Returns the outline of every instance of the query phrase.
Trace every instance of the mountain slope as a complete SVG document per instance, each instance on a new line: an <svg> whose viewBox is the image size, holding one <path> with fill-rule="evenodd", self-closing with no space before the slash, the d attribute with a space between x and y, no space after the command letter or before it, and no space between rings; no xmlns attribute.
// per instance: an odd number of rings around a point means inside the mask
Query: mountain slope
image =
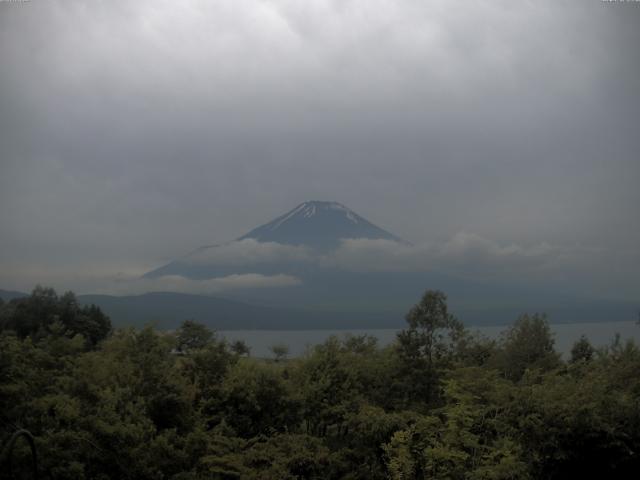
<svg viewBox="0 0 640 480"><path fill-rule="evenodd" d="M240 242L252 240L262 244L277 244L285 246L306 248L316 253L326 253L338 248L342 239L381 239L395 241L406 245L408 242L375 225L340 203L324 201L307 201L273 220L252 230L233 241L224 244L201 247L192 253L146 273L143 278L151 279L169 275L176 275L194 279L208 279L240 274L257 273L264 275L275 275L283 273L294 275L311 274L310 266L302 262L285 259L265 261L261 260L255 261L255 255L246 255L246 261L238 262L229 262L218 253L231 249ZM220 261L204 261L207 257L220 259Z"/></svg>
<svg viewBox="0 0 640 480"><path fill-rule="evenodd" d="M28 294L26 293L15 291L4 290L0 289L0 298L4 301L9 301L16 298L20 298L28 296Z"/></svg>

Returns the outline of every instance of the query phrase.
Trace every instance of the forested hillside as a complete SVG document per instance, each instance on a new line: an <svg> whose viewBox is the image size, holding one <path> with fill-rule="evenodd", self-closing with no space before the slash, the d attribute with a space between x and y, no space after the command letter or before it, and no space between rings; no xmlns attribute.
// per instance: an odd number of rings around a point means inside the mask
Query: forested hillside
<svg viewBox="0 0 640 480"><path fill-rule="evenodd" d="M173 334L146 328L113 330L107 317L96 307L80 307L72 293L59 296L49 289L37 288L31 296L0 304L0 420L2 448L0 478L8 478L11 461L14 473L27 475L32 461L28 444L21 437L10 450L8 441L18 429L26 429L35 437L41 478L62 479L432 479L636 478L640 462L640 351L636 345L613 339L609 348L594 350L586 338L578 339L568 359L557 355L544 315L521 316L497 342L473 336L448 312L445 294L429 290L407 314L407 325L390 347L380 348L371 336L332 338L301 358L287 359L282 349L274 359L252 358L243 343L227 344L202 325L188 320Z"/></svg>

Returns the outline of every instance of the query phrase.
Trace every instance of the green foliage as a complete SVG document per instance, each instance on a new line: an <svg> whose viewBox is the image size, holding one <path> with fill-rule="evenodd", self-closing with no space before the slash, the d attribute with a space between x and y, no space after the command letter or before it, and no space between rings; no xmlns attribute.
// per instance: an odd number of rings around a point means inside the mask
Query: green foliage
<svg viewBox="0 0 640 480"><path fill-rule="evenodd" d="M579 340L575 342L571 350L571 355L570 362L574 363L582 361L585 362L591 361L595 353L595 350L586 337L583 335Z"/></svg>
<svg viewBox="0 0 640 480"><path fill-rule="evenodd" d="M244 341L240 340L235 340L230 346L231 349L236 355L241 356L249 356L250 354L250 348Z"/></svg>
<svg viewBox="0 0 640 480"><path fill-rule="evenodd" d="M177 332L176 341L176 348L179 352L186 353L205 348L210 343L214 336L213 332L204 325L192 320L186 320L181 325Z"/></svg>
<svg viewBox="0 0 640 480"><path fill-rule="evenodd" d="M463 326L453 315L449 314L445 294L439 291L427 290L423 296L420 302L411 308L406 317L409 328L399 333L397 347L400 360L400 370L396 376L405 380L400 388L404 395L403 404L410 405L418 403L433 404L438 402L440 374L441 369L448 367L455 357L461 340L465 338L465 331Z"/></svg>
<svg viewBox="0 0 640 480"><path fill-rule="evenodd" d="M287 345L279 343L274 345L270 347L270 349L274 356L275 361L278 362L284 360L289 354L289 348Z"/></svg>
<svg viewBox="0 0 640 480"><path fill-rule="evenodd" d="M6 304L0 306L0 331L12 330L21 338L30 337L35 340L47 337L52 334L72 338L78 335L82 336L90 348L95 347L99 342L107 337L111 330L111 322L96 305L80 306L75 296L71 291L59 297L53 289L37 286L29 297L14 299Z"/></svg>
<svg viewBox="0 0 640 480"><path fill-rule="evenodd" d="M498 343L469 334L448 312L444 294L429 291L407 317L409 328L389 347L379 348L374 338L363 336L332 337L300 358L282 361L248 358L246 349L219 340L205 326L187 321L176 334L159 333L149 326L140 330L124 329L92 337L90 316L99 324L100 315L76 304L72 293L58 297L53 290L38 288L29 299L0 305L0 479L5 475L6 441L18 428L27 428L35 437L43 476L63 480L106 479L179 480L228 479L326 479L365 480L436 478L479 480L589 478L635 478L640 464L640 348L632 342L623 343L617 336L609 347L595 351L584 338L577 341L567 364L555 353L546 318L537 315L521 317ZM12 455L18 474L28 475L29 445L18 441Z"/></svg>
<svg viewBox="0 0 640 480"><path fill-rule="evenodd" d="M308 431L320 436L326 436L330 429L339 430L348 413L355 411L359 402L357 374L348 360L351 356L345 355L338 337L331 337L323 344L316 346L312 355L299 367L295 379L302 397L302 407Z"/></svg>
<svg viewBox="0 0 640 480"><path fill-rule="evenodd" d="M427 290L423 296L420 302L411 308L406 317L409 329L399 333L399 339L402 346L406 348L405 354L410 357L424 360L429 368L438 361L450 355L456 345L457 340L461 337L464 331L464 327L453 315L449 314L445 294L439 291Z"/></svg>
<svg viewBox="0 0 640 480"><path fill-rule="evenodd" d="M236 364L229 372L222 385L222 400L221 407L228 425L240 436L248 438L261 434L268 434L276 432L284 432L296 427L299 422L297 404L289 391L282 372L278 368L265 364L244 359Z"/></svg>
<svg viewBox="0 0 640 480"><path fill-rule="evenodd" d="M527 478L527 464L521 460L522 449L515 436L511 437L508 425L502 423L498 415L502 406L510 401L511 385L501 380L494 371L487 371L474 367L454 370L452 377L444 381L444 396L445 406L433 411L430 415L422 416L407 428L396 432L384 447L386 462L391 478L410 478L493 479Z"/></svg>
<svg viewBox="0 0 640 480"><path fill-rule="evenodd" d="M249 448L245 451L244 462L247 472L242 478L260 480L273 480L322 479L327 478L326 473L329 460L329 450L320 439L305 434L277 434L270 437L260 437L251 442Z"/></svg>
<svg viewBox="0 0 640 480"><path fill-rule="evenodd" d="M524 314L503 334L502 351L497 354L497 365L506 377L514 381L520 380L527 369L547 371L557 367L560 363L559 356L554 349L554 342L546 316L537 314L531 315Z"/></svg>

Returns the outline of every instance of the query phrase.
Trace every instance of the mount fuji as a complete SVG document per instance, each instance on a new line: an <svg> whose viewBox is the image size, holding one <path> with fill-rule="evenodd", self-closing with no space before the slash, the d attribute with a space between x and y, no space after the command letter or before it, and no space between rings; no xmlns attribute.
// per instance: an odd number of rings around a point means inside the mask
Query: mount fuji
<svg viewBox="0 0 640 480"><path fill-rule="evenodd" d="M255 273L264 275L309 273L311 265L303 260L310 255L323 255L335 250L346 240L362 239L391 241L404 245L410 245L410 243L370 222L347 207L337 202L327 201L307 201L269 222L254 229L232 241L224 244L204 246L187 255L168 264L145 274L144 278L150 279L170 275L177 275L187 278L202 280L237 274ZM273 249L275 245L284 247L279 250L280 254L268 259L263 256L256 258L255 251L263 251L269 248ZM253 247L253 254L238 255L243 247ZM241 260L229 259L230 254L237 254Z"/></svg>
<svg viewBox="0 0 640 480"><path fill-rule="evenodd" d="M145 274L142 278L147 292L166 292L125 297L91 297L91 301L101 306L119 323L129 323L134 317L141 321L153 321L174 327L187 317L207 323L214 328L310 329L325 328L402 328L404 314L426 289L437 289L448 293L450 307L466 324L491 325L510 323L522 312L545 311L557 322L624 320L634 315L633 306L626 303L579 299L550 291L532 291L511 285L501 285L454 276L428 268L385 269L377 255L366 256L366 269L352 269L347 265L361 246L381 245L402 251L411 246L407 241L377 226L340 203L327 201L307 201L269 222L229 242L203 247ZM196 283L204 295L170 294L174 279Z"/></svg>

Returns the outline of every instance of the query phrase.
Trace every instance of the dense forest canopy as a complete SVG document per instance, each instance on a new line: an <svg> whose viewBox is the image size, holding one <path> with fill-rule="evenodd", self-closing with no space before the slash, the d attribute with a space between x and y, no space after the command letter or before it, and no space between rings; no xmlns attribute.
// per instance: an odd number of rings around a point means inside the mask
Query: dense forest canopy
<svg viewBox="0 0 640 480"><path fill-rule="evenodd" d="M251 358L249 349L241 341L230 345L199 323L186 320L178 331L169 333L152 328L112 330L109 320L97 307L79 307L72 292L59 296L51 289L36 288L30 297L0 303L0 431L2 452L0 478L9 476L7 465L11 460L14 474L28 475L31 459L28 443L19 439L10 452L9 440L18 429L26 429L35 437L41 477L59 479L421 479L634 478L640 466L640 349L632 342L622 344L617 337L608 348L594 349L586 338L577 339L569 359L557 355L545 316L524 314L496 341L473 335L448 311L445 294L429 290L407 315L407 327L392 345L381 348L372 336L332 337L300 358L288 359L286 345L273 347L274 359Z"/></svg>

